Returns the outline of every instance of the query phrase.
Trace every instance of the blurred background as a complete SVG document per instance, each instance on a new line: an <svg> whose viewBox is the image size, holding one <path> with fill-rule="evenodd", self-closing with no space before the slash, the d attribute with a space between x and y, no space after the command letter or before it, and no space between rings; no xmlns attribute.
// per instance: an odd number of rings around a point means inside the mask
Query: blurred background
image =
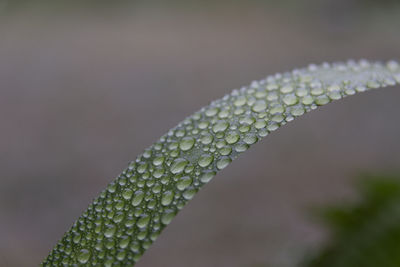
<svg viewBox="0 0 400 267"><path fill-rule="evenodd" d="M39 264L93 198L143 150L186 116L234 89L270 74L325 61L367 58L373 60L400 59L400 5L398 0L355 0L263 1L259 0L185 1L90 1L0 0L0 266L31 266ZM400 170L399 86L350 97L306 115L284 127L247 152L245 156L221 173L186 206L136 266L225 266L278 267L295 266L323 246L329 239L329 231L311 216L313 207L357 199L354 178L361 172L395 172Z"/></svg>

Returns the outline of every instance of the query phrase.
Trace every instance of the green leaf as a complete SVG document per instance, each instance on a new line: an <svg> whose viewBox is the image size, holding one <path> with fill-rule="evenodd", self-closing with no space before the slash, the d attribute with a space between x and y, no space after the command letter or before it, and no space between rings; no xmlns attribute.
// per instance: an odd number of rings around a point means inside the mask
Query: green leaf
<svg viewBox="0 0 400 267"><path fill-rule="evenodd" d="M44 261L42 266L77 265L127 266L135 264L144 252L160 234L163 229L194 195L220 171L251 146L281 126L308 112L328 103L356 93L400 83L400 65L393 60L385 64L373 63L363 60L359 62L351 61L344 63L313 65L303 69L296 69L291 72L269 76L264 80L252 82L250 86L238 89L205 107L186 119L162 137L134 161L100 194L66 234Z"/></svg>
<svg viewBox="0 0 400 267"><path fill-rule="evenodd" d="M354 266L373 267L377 266L394 267L400 266L400 175L368 175L362 179L359 185L360 200L354 203L342 203L336 206L323 208L321 212L322 218L331 231L332 236L327 245L320 250L318 254L307 260L304 265L308 267L350 267Z"/></svg>

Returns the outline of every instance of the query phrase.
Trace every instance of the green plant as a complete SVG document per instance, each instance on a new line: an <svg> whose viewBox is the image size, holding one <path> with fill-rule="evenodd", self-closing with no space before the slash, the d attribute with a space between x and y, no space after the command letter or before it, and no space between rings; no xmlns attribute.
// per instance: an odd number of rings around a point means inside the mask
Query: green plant
<svg viewBox="0 0 400 267"><path fill-rule="evenodd" d="M110 266L131 265L135 264L161 232L164 227L169 224L178 211L191 199L201 187L212 179L218 171L223 169L235 158L262 138L293 119L330 102L356 93L400 83L400 65L393 60L384 65L363 60L359 62L351 61L344 63L311 65L307 68L270 76L263 80L254 82L249 86L234 91L187 118L161 138L127 167L93 202L67 233L43 262L43 266L81 264Z"/></svg>
<svg viewBox="0 0 400 267"><path fill-rule="evenodd" d="M331 231L332 236L329 243L315 256L303 266L312 267L349 267L354 266L373 267L377 266L394 267L400 266L400 175L367 175L363 176L358 187L360 194L360 200L354 203L345 203L321 209L318 213L321 220L328 226Z"/></svg>

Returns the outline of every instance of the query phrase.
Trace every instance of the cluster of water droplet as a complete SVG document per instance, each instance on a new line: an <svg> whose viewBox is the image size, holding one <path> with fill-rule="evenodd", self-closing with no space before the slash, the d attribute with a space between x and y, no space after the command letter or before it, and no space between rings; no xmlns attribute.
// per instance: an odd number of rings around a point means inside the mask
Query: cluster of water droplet
<svg viewBox="0 0 400 267"><path fill-rule="evenodd" d="M212 179L218 170L222 170L236 157L262 138L286 123L303 114L329 102L373 88L383 87L400 83L400 68L398 63L391 61L384 65L362 61L358 62L350 61L345 63L314 65L287 73L270 76L263 80L254 82L248 87L241 88L203 108L171 130L134 161L130 163L127 169L100 194L66 234L44 262L42 266L70 266L78 265L101 266L126 266L133 265L158 236L162 230L194 195L201 187Z"/></svg>

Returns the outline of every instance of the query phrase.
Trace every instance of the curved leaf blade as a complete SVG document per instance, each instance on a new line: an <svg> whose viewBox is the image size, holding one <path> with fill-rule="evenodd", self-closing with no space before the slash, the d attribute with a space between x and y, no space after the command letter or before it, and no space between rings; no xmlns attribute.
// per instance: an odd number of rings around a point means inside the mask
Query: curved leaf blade
<svg viewBox="0 0 400 267"><path fill-rule="evenodd" d="M77 265L128 266L136 263L144 252L156 239L163 229L194 195L204 185L242 153L268 134L296 118L320 106L356 93L400 83L400 66L395 60L384 64L362 61L354 62L315 65L281 74L276 74L260 81L255 81L249 86L238 89L205 107L180 123L147 149L121 173L117 179L108 185L74 224L44 261L42 266Z"/></svg>

